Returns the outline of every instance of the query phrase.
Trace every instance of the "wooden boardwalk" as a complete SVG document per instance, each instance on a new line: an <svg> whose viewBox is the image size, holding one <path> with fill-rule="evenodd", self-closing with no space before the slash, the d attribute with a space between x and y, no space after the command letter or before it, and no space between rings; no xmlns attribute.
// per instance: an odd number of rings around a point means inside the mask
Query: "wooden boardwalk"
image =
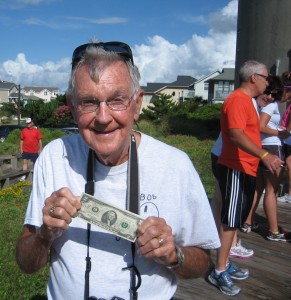
<svg viewBox="0 0 291 300"><path fill-rule="evenodd" d="M249 259L240 259L236 258L232 260L243 268L248 268L250 271L250 277L246 280L234 282L242 289L239 294L233 297L227 296L221 293L218 288L209 283L204 278L183 280L179 280L179 284L174 300L213 299L217 300L224 299L249 300L257 299L262 300L291 300L291 242L275 242L266 240L265 236L267 228L267 224L263 208L260 206L257 211L256 218L260 226L258 231L247 234L239 232L239 236L242 240L244 246L248 248L253 249L255 253L253 257ZM278 217L279 223L286 231L291 232L291 203L284 203L278 202ZM212 258L215 258L214 253L212 253Z"/></svg>

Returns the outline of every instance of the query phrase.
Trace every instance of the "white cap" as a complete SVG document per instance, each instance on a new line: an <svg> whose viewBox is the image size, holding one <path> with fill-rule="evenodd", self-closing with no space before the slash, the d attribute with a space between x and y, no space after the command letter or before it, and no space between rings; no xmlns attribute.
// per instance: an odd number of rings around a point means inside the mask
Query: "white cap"
<svg viewBox="0 0 291 300"><path fill-rule="evenodd" d="M26 124L31 123L32 122L31 118L26 118Z"/></svg>

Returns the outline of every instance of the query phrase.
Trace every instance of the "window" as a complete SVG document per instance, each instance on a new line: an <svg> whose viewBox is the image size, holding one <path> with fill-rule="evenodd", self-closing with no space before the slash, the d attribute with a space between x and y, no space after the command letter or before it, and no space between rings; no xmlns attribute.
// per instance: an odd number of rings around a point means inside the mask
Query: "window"
<svg viewBox="0 0 291 300"><path fill-rule="evenodd" d="M223 81L218 81L218 89L221 93L223 90Z"/></svg>
<svg viewBox="0 0 291 300"><path fill-rule="evenodd" d="M208 82L204 82L204 91L208 91L209 87L209 83Z"/></svg>

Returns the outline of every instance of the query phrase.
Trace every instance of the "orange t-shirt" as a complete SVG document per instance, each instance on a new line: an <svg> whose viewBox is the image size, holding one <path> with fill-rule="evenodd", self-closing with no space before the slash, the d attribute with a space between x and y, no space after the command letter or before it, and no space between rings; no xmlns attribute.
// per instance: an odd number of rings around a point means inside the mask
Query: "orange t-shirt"
<svg viewBox="0 0 291 300"><path fill-rule="evenodd" d="M260 124L257 112L253 104L252 98L239 89L237 89L226 99L223 105L221 115L221 127L223 144L221 156L219 158L218 163L253 176L256 176L259 160L260 159L242 150L231 141L229 135L229 129L237 129L235 128L243 129L244 133L259 147L261 147L260 128Z"/></svg>

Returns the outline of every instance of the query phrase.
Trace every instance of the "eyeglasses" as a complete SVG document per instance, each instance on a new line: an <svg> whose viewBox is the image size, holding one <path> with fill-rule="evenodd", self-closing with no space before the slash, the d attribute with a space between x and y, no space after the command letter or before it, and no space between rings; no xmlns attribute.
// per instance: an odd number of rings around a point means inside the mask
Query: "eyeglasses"
<svg viewBox="0 0 291 300"><path fill-rule="evenodd" d="M282 98L282 94L283 94L281 89L277 89L272 91L271 87L269 86L268 86L265 91L264 94L267 95L272 95L270 96L276 100L280 100Z"/></svg>
<svg viewBox="0 0 291 300"><path fill-rule="evenodd" d="M266 80L268 80L269 76L268 74L267 76L262 74L256 73L254 74L257 75L265 79Z"/></svg>
<svg viewBox="0 0 291 300"><path fill-rule="evenodd" d="M130 96L132 97L123 97L121 96L112 98L105 101L101 101L97 99L93 98L94 99L85 99L79 100L78 105L79 109L83 112L85 113L96 112L99 108L101 104L101 102L104 102L108 107L110 109L113 111L122 111L127 109L130 103L133 99L134 95Z"/></svg>
<svg viewBox="0 0 291 300"><path fill-rule="evenodd" d="M110 51L116 53L121 56L126 60L130 60L134 66L132 51L130 47L126 44L122 42L112 41L113 42L108 42L102 43L104 42L90 43L84 44L79 46L74 50L72 58L72 69L74 69L77 64L82 58L87 48L92 47L104 49L106 51Z"/></svg>

